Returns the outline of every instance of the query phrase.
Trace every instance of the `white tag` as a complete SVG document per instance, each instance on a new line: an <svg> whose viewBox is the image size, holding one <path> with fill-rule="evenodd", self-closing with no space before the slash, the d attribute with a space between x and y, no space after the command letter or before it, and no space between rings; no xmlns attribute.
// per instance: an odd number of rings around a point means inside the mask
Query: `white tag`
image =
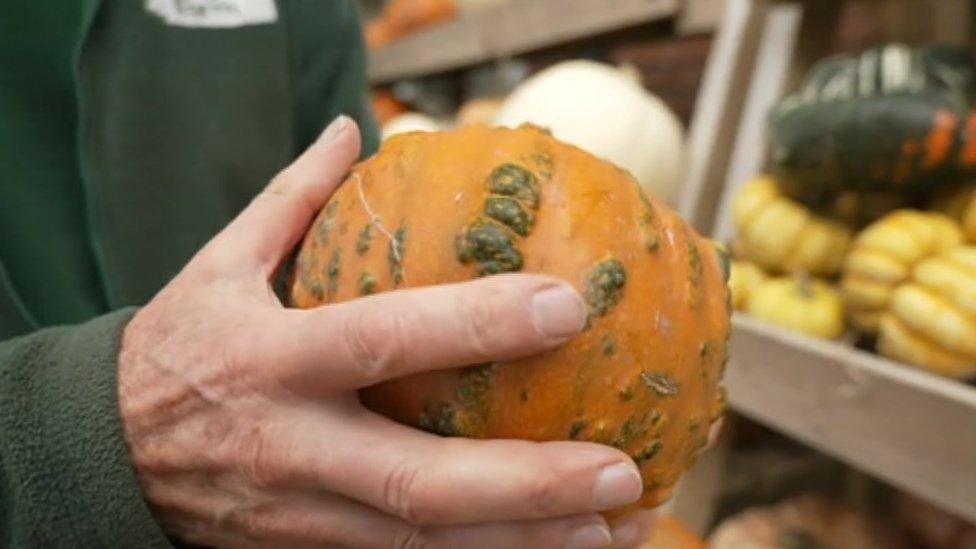
<svg viewBox="0 0 976 549"><path fill-rule="evenodd" d="M277 20L277 10L274 0L145 0L145 8L150 12L162 18L167 24L172 26L202 28L228 28L269 23Z"/></svg>

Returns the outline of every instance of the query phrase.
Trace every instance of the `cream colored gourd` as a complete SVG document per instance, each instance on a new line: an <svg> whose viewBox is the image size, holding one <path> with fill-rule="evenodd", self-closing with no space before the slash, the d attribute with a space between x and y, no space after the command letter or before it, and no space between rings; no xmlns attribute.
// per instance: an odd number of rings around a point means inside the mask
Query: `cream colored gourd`
<svg viewBox="0 0 976 549"><path fill-rule="evenodd" d="M508 98L495 117L495 124L515 128L527 122L548 129L556 138L577 146L595 155L606 159L631 172L645 190L669 203L674 204L684 172L684 131L678 118L662 101L644 89L634 71L585 60L575 60L557 64L538 73L521 84Z"/></svg>
<svg viewBox="0 0 976 549"><path fill-rule="evenodd" d="M932 205L934 209L951 217L961 224L965 238L968 242L976 243L976 187L967 186L962 188L952 189L937 196Z"/></svg>
<svg viewBox="0 0 976 549"><path fill-rule="evenodd" d="M843 259L852 237L851 231L843 225L817 216L801 204L785 196L771 177L761 176L750 181L736 193L732 206L732 212L736 233L735 251L736 255L753 261L768 271L780 273L807 273L820 276L832 276L839 272Z"/></svg>
<svg viewBox="0 0 976 549"><path fill-rule="evenodd" d="M882 314L887 310L893 293L898 286L909 279L913 268L918 262L962 243L962 232L957 223L947 216L938 213L909 210L898 210L876 221L858 234L845 262L841 282L841 289L849 321L858 330L867 334L873 334L877 332Z"/></svg>
<svg viewBox="0 0 976 549"><path fill-rule="evenodd" d="M748 297L746 312L754 317L813 336L828 339L836 339L844 333L844 319L842 299L836 289L828 283L803 277L781 277L768 279L757 284Z"/></svg>
<svg viewBox="0 0 976 549"><path fill-rule="evenodd" d="M976 375L976 246L959 246L918 263L912 271L911 280L901 285L893 292L889 306L880 323L878 350L883 355L912 364L941 375L956 378L968 378Z"/></svg>
<svg viewBox="0 0 976 549"><path fill-rule="evenodd" d="M731 261L729 285L733 309L739 311L745 310L749 297L757 286L767 279L766 273L760 268L751 262L739 260Z"/></svg>
<svg viewBox="0 0 976 549"><path fill-rule="evenodd" d="M382 127L382 139L385 140L395 135L417 131L432 132L445 130L447 125L438 120L426 115L415 112L408 112L398 115L393 118Z"/></svg>

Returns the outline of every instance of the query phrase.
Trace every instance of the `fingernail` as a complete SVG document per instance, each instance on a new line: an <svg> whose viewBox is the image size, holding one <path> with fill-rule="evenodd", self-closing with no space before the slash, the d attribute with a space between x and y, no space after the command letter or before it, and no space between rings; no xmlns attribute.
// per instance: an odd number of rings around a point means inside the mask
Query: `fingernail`
<svg viewBox="0 0 976 549"><path fill-rule="evenodd" d="M328 143L338 138L345 130L349 126L350 118L345 115L340 115L330 123L322 133L318 139L319 142L324 143Z"/></svg>
<svg viewBox="0 0 976 549"><path fill-rule="evenodd" d="M580 296L569 285L557 285L545 289L535 294L532 303L534 320L537 329L543 336L563 338L574 335L582 329L585 319L586 312Z"/></svg>
<svg viewBox="0 0 976 549"><path fill-rule="evenodd" d="M642 493L642 483L640 475L635 466L622 462L604 468L598 474L593 491L593 498L595 510L608 510L630 504L638 500Z"/></svg>
<svg viewBox="0 0 976 549"><path fill-rule="evenodd" d="M647 541L650 536L655 518L655 511L647 510L643 510L635 512L615 525L612 531L612 541L613 547L635 547Z"/></svg>
<svg viewBox="0 0 976 549"><path fill-rule="evenodd" d="M612 541L612 537L608 528L601 525L589 525L578 529L571 534L566 545L566 549L596 549L609 547Z"/></svg>

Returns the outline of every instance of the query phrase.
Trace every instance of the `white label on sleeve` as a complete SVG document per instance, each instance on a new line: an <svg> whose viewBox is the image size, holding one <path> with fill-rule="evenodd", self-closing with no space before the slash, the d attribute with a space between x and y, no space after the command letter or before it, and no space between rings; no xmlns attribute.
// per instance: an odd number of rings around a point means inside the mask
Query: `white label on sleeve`
<svg viewBox="0 0 976 549"><path fill-rule="evenodd" d="M173 26L197 28L229 28L270 23L276 21L278 15L274 0L145 0L145 6L147 11L162 18L167 24Z"/></svg>

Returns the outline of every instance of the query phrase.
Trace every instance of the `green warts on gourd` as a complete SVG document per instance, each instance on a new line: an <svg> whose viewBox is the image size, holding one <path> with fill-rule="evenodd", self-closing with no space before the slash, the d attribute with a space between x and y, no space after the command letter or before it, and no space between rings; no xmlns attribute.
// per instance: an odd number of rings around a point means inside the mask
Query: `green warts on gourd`
<svg viewBox="0 0 976 549"><path fill-rule="evenodd" d="M372 236L373 225L372 222L364 226L364 227L358 234L356 248L357 253L361 255L366 253L370 249Z"/></svg>
<svg viewBox="0 0 976 549"><path fill-rule="evenodd" d="M721 271L723 276L723 280L727 283L729 281L731 272L731 259L729 253L720 243L715 243L715 249Z"/></svg>
<svg viewBox="0 0 976 549"><path fill-rule="evenodd" d="M329 301L334 300L338 290L339 279L340 275L341 249L336 248L331 257L327 267L327 291Z"/></svg>
<svg viewBox="0 0 976 549"><path fill-rule="evenodd" d="M456 240L458 257L462 263L467 263L473 260L477 261L479 274L486 275L518 271L523 267L523 257L515 245L513 235L500 226L492 222L479 219L469 227L465 228Z"/></svg>
<svg viewBox="0 0 976 549"><path fill-rule="evenodd" d="M364 272L360 274L358 282L359 295L366 296L375 293L378 280L375 274Z"/></svg>
<svg viewBox="0 0 976 549"><path fill-rule="evenodd" d="M645 211L638 220L638 224L644 245L650 252L657 252L660 248L660 239L653 223L653 217L650 211Z"/></svg>
<svg viewBox="0 0 976 549"><path fill-rule="evenodd" d="M326 206L323 217L319 224L315 234L316 242L321 246L329 245L330 235L334 225L339 204L338 201L332 201Z"/></svg>
<svg viewBox="0 0 976 549"><path fill-rule="evenodd" d="M494 375L498 364L491 363L467 367L460 371L459 383L456 393L456 400L460 409L464 411L463 416L457 422L460 434L472 434L486 427L491 411L491 393Z"/></svg>
<svg viewBox="0 0 976 549"><path fill-rule="evenodd" d="M295 268L299 281L317 300L322 301L324 298L324 290L320 281L313 276L312 272L315 267L313 256L304 254L299 254L296 260Z"/></svg>
<svg viewBox="0 0 976 549"><path fill-rule="evenodd" d="M825 545L812 534L800 528L793 528L782 532L775 545L779 549L824 549Z"/></svg>
<svg viewBox="0 0 976 549"><path fill-rule="evenodd" d="M484 204L482 215L461 231L455 241L459 260L463 263L477 262L479 275L488 275L522 270L523 257L517 246L517 238L527 236L531 231L534 220L533 211L539 207L539 187L535 174L522 167L508 162L494 169L489 176L487 185L490 193Z"/></svg>
<svg viewBox="0 0 976 549"><path fill-rule="evenodd" d="M388 254L388 258L390 274L394 287L398 286L404 280L403 267L403 256L405 249L404 247L406 235L406 229L402 224L395 232L393 238L390 242Z"/></svg>
<svg viewBox="0 0 976 549"><path fill-rule="evenodd" d="M454 407L449 404L443 403L438 405L431 405L425 406L418 419L418 427L424 431L442 436L455 436L459 434L456 425L456 413Z"/></svg>
<svg viewBox="0 0 976 549"><path fill-rule="evenodd" d="M653 391L659 396L663 397L676 395L679 391L678 385L670 375L665 373L642 371L639 376L642 383L649 389Z"/></svg>
<svg viewBox="0 0 976 549"><path fill-rule="evenodd" d="M591 308L591 315L602 316L606 314L620 301L626 280L626 274L623 264L614 258L602 262L592 269L587 278L583 296Z"/></svg>
<svg viewBox="0 0 976 549"><path fill-rule="evenodd" d="M617 346L616 342L612 336L608 335L603 338L602 345L602 352L604 356L613 356L616 352Z"/></svg>
<svg viewBox="0 0 976 549"><path fill-rule="evenodd" d="M533 214L529 212L521 205L519 201L509 197L490 197L485 201L484 213L486 216L495 220L510 228L518 234L523 237L528 235L534 220Z"/></svg>
<svg viewBox="0 0 976 549"><path fill-rule="evenodd" d="M540 196L538 183L536 177L528 170L515 164L507 163L494 169L489 178L489 189L491 193L504 196L508 196L516 198L528 205L533 209L538 209Z"/></svg>
<svg viewBox="0 0 976 549"><path fill-rule="evenodd" d="M685 238L687 245L689 272L688 276L690 305L694 307L701 302L702 289L703 267L700 250L698 244L686 225L684 227Z"/></svg>
<svg viewBox="0 0 976 549"><path fill-rule="evenodd" d="M575 420L574 420L570 426L568 433L568 438L571 440L576 440L585 428L587 427L588 423L586 419L580 418Z"/></svg>
<svg viewBox="0 0 976 549"><path fill-rule="evenodd" d="M638 466L639 466L653 458L663 447L662 441L655 439L631 457Z"/></svg>

